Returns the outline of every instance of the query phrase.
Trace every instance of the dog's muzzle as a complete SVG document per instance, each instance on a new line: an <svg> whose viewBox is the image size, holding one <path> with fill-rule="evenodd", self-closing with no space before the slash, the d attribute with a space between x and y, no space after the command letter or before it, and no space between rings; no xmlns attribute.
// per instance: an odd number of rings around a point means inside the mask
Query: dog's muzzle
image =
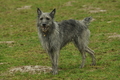
<svg viewBox="0 0 120 80"><path fill-rule="evenodd" d="M47 32L49 30L49 26L45 25L47 24L42 24L42 30L43 32Z"/></svg>

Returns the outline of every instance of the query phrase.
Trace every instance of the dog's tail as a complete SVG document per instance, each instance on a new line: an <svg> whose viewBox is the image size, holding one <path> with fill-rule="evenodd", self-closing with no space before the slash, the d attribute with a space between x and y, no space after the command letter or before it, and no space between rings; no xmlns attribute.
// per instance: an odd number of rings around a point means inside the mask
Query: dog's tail
<svg viewBox="0 0 120 80"><path fill-rule="evenodd" d="M87 17L82 20L84 24L88 26L90 22L92 19L92 17Z"/></svg>

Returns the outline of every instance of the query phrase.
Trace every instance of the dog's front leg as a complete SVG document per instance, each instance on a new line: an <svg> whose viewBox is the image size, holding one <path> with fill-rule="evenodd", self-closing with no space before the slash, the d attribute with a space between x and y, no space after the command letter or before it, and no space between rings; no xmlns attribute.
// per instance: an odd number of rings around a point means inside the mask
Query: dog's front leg
<svg viewBox="0 0 120 80"><path fill-rule="evenodd" d="M58 74L58 61L59 55L59 51L54 51L51 53L49 53L51 59L52 65L52 71L51 71L53 75Z"/></svg>

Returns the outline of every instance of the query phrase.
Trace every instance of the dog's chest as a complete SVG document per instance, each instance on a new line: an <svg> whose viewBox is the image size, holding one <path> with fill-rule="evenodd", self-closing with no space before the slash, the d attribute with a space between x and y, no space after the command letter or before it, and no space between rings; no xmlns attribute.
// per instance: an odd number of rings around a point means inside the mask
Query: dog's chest
<svg viewBox="0 0 120 80"><path fill-rule="evenodd" d="M60 44L58 37L59 39L59 37L55 35L50 35L52 36L45 35L47 36L41 36L41 44L46 51L48 51L53 48L55 48L53 49L59 48Z"/></svg>

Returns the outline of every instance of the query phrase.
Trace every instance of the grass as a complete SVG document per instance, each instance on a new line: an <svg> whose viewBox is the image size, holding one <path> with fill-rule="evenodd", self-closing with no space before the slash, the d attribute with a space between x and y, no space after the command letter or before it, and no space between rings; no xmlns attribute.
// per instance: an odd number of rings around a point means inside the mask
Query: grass
<svg viewBox="0 0 120 80"><path fill-rule="evenodd" d="M81 0L83 1L77 0L74 1L70 0L37 0L9 0L3 1L5 0L0 0L0 33L0 80L65 80L119 80L120 78L120 37L113 37L109 38L109 36L116 34L120 34L120 18L119 20L120 7L119 2L120 4L120 0L103 0L105 1L99 0ZM95 53L97 60L97 65L95 66L89 66L91 60L89 56L87 56L87 61L86 66L82 69L78 69L81 59L81 55L80 57L79 53L72 43L70 43L65 47L61 50L61 52L59 62L59 66L60 70L58 75L51 75L50 73L44 74L45 73L39 74L34 74L17 72L13 74L8 74L10 73L8 71L12 68L20 66L33 65L38 65L49 66L51 65L47 54L46 53L39 44L40 44L38 38L36 27L36 15L37 17L36 8L38 7L45 12L49 12L54 8L58 9L57 10L57 11L55 19L56 21L60 21L68 19L75 19L80 20L86 17L91 16L95 19L90 25L89 28L91 31L91 35L90 42L89 46L95 51ZM21 8L24 6L30 6L30 8L28 9L20 9L20 10L17 8ZM1 43L4 41L15 41L12 43ZM103 12L99 11L102 10L107 10ZM95 12L89 12L91 11L97 11Z"/></svg>

